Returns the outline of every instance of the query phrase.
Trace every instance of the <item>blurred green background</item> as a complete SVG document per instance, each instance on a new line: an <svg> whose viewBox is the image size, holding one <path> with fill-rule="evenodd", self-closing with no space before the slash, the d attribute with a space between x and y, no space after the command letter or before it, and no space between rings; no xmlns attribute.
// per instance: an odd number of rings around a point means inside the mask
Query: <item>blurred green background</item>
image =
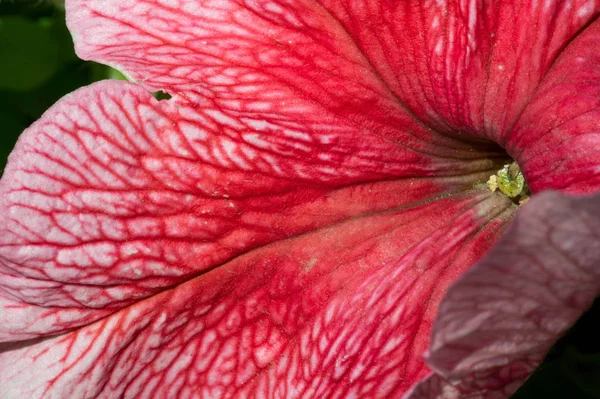
<svg viewBox="0 0 600 399"><path fill-rule="evenodd" d="M37 0L0 1L0 173L3 169L7 157L20 133L61 97L79 87L107 78L124 78L117 71L99 64L82 61L75 55L70 35L64 23L64 12L61 1ZM600 299L593 307L550 352L541 367L513 397L518 399L549 398L574 399L600 399Z"/></svg>

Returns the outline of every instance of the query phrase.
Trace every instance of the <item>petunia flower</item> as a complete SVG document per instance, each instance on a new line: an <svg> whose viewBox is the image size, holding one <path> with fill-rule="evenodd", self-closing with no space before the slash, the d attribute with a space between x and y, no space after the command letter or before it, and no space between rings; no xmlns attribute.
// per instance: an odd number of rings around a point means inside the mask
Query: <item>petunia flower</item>
<svg viewBox="0 0 600 399"><path fill-rule="evenodd" d="M297 0L66 0L67 19L79 57L115 66L135 82L103 81L68 94L24 132L11 155L0 186L0 398L505 398L515 391L543 358L548 349L590 305L600 290L600 160L600 1L468 0L407 1ZM166 91L172 98L157 102L150 91Z"/></svg>

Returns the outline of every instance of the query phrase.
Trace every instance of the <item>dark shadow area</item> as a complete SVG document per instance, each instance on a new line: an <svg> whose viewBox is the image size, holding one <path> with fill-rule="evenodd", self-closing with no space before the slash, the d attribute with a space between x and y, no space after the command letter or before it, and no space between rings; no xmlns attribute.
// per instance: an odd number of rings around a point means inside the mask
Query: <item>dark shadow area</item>
<svg viewBox="0 0 600 399"><path fill-rule="evenodd" d="M580 319L556 344L548 354L543 363L513 397L515 399L543 398L548 399L600 399L600 297L598 297L591 308Z"/></svg>

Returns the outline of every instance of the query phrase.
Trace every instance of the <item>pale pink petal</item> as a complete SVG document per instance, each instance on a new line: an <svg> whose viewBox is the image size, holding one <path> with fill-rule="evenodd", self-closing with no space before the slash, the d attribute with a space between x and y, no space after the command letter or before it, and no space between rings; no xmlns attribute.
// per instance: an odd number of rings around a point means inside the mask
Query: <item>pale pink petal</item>
<svg viewBox="0 0 600 399"><path fill-rule="evenodd" d="M482 261L467 272L450 289L440 305L427 362L440 375L433 375L413 392L412 398L449 398L454 397L503 398L510 396L538 365L555 342L591 305L600 290L600 195L573 197L546 191L527 203L503 236ZM459 390L460 396L445 396L439 392ZM450 383L456 388L449 388Z"/></svg>

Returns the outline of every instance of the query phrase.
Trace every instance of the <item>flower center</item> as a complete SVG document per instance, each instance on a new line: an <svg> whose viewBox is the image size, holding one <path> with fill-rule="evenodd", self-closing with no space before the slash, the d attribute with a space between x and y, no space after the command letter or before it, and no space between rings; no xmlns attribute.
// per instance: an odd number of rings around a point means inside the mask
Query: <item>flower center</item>
<svg viewBox="0 0 600 399"><path fill-rule="evenodd" d="M523 175L518 164L514 161L506 164L488 179L487 184L491 191L499 190L503 194L512 199L515 203L522 204L528 200L530 195L530 192Z"/></svg>

